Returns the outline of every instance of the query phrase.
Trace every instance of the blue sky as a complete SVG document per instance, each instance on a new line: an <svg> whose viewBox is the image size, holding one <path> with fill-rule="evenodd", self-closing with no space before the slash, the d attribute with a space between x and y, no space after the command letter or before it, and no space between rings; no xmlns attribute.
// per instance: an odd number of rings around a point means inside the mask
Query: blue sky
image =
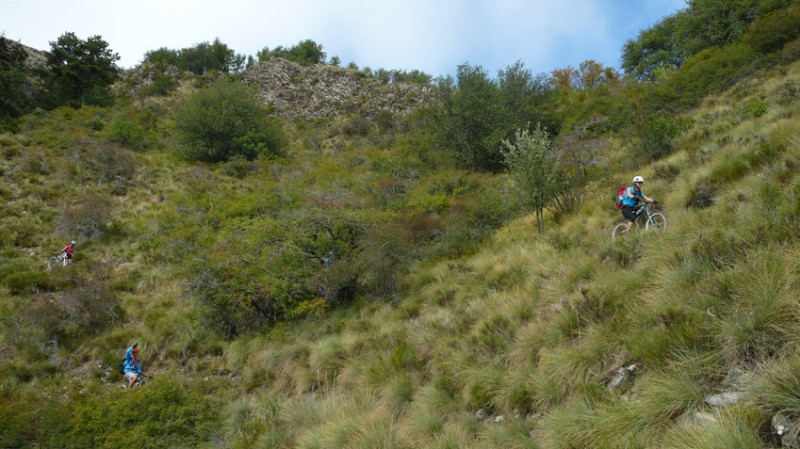
<svg viewBox="0 0 800 449"><path fill-rule="evenodd" d="M99 34L121 58L119 66L130 67L140 63L145 52L162 47L180 49L217 38L239 53L251 56L264 47L291 46L309 38L322 45L328 57L338 56L344 65L353 62L362 67L423 71L434 76L454 74L457 66L464 63L482 66L491 76L519 60L533 73L543 73L593 59L607 66L618 67L622 46L642 30L685 7L685 0L375 0L141 0L134 2L111 0L0 0L0 31L8 38L41 50L49 50L49 43L68 30L83 39Z"/></svg>

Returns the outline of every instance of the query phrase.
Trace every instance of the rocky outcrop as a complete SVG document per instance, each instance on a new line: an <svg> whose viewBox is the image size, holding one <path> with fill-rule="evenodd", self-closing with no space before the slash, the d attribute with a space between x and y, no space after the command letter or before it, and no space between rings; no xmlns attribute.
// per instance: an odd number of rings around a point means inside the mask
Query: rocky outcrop
<svg viewBox="0 0 800 449"><path fill-rule="evenodd" d="M401 83L382 83L355 70L326 65L303 66L280 58L256 64L244 74L244 82L256 88L265 103L273 106L276 114L288 118L300 116L311 118L325 118L354 113L372 117L383 111L396 115L406 115L414 109L434 98L434 92L431 86Z"/></svg>

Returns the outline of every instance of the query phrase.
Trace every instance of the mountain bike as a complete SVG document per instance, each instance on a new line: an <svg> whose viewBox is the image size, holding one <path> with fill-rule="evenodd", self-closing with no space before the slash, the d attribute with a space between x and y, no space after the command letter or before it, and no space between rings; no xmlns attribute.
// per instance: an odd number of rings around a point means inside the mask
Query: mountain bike
<svg viewBox="0 0 800 449"><path fill-rule="evenodd" d="M665 231L667 224L666 216L662 212L657 212L657 202L653 202L652 209L645 204L636 209L637 218L634 222L634 226L644 226L645 229L652 229L660 231ZM627 221L622 221L615 225L612 232L612 239L620 237L624 235L627 228Z"/></svg>
<svg viewBox="0 0 800 449"><path fill-rule="evenodd" d="M58 266L67 267L71 262L66 253L62 252L47 259L46 263L48 270L52 270L52 268Z"/></svg>
<svg viewBox="0 0 800 449"><path fill-rule="evenodd" d="M139 373L137 377L137 379L134 383L131 388L145 386L147 382L147 376L143 373ZM121 385L122 389L127 389L127 383Z"/></svg>

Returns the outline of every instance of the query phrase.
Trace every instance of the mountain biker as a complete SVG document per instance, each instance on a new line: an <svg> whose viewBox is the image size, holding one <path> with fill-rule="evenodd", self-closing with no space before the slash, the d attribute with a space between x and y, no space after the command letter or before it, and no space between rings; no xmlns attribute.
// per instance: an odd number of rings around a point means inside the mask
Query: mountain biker
<svg viewBox="0 0 800 449"><path fill-rule="evenodd" d="M69 244L65 245L60 254L64 254L65 255L67 259L71 261L73 257L74 250L76 243L73 239Z"/></svg>
<svg viewBox="0 0 800 449"><path fill-rule="evenodd" d="M138 343L134 343L126 350L124 369L124 379L129 382L127 388L131 388L142 374L141 367L141 361L139 358L139 354Z"/></svg>
<svg viewBox="0 0 800 449"><path fill-rule="evenodd" d="M627 188L623 197L623 206L622 204L621 212L626 221L626 228L625 233L629 233L632 228L639 212L638 204L641 199L646 203L654 203L655 201L651 198L645 195L642 191L642 187L644 183L644 178L638 175L633 178L632 183L633 185Z"/></svg>

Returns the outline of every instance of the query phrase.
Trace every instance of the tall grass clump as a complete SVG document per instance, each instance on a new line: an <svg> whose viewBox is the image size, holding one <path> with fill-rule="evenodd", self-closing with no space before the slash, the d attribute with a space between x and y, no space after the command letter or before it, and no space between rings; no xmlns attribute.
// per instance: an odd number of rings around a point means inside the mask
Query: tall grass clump
<svg viewBox="0 0 800 449"><path fill-rule="evenodd" d="M697 448L710 449L760 449L765 447L759 431L764 424L763 417L756 411L738 405L715 416L711 421L699 422L687 420L669 431L664 437L660 446L666 449L693 449Z"/></svg>
<svg viewBox="0 0 800 449"><path fill-rule="evenodd" d="M750 362L776 356L788 351L793 351L796 340L795 336L800 330L800 307L797 303L795 293L796 289L795 280L800 269L795 258L797 250L773 245L749 253L736 268L737 275L733 278L731 311L721 318L720 333L724 341L724 347L731 356Z"/></svg>

